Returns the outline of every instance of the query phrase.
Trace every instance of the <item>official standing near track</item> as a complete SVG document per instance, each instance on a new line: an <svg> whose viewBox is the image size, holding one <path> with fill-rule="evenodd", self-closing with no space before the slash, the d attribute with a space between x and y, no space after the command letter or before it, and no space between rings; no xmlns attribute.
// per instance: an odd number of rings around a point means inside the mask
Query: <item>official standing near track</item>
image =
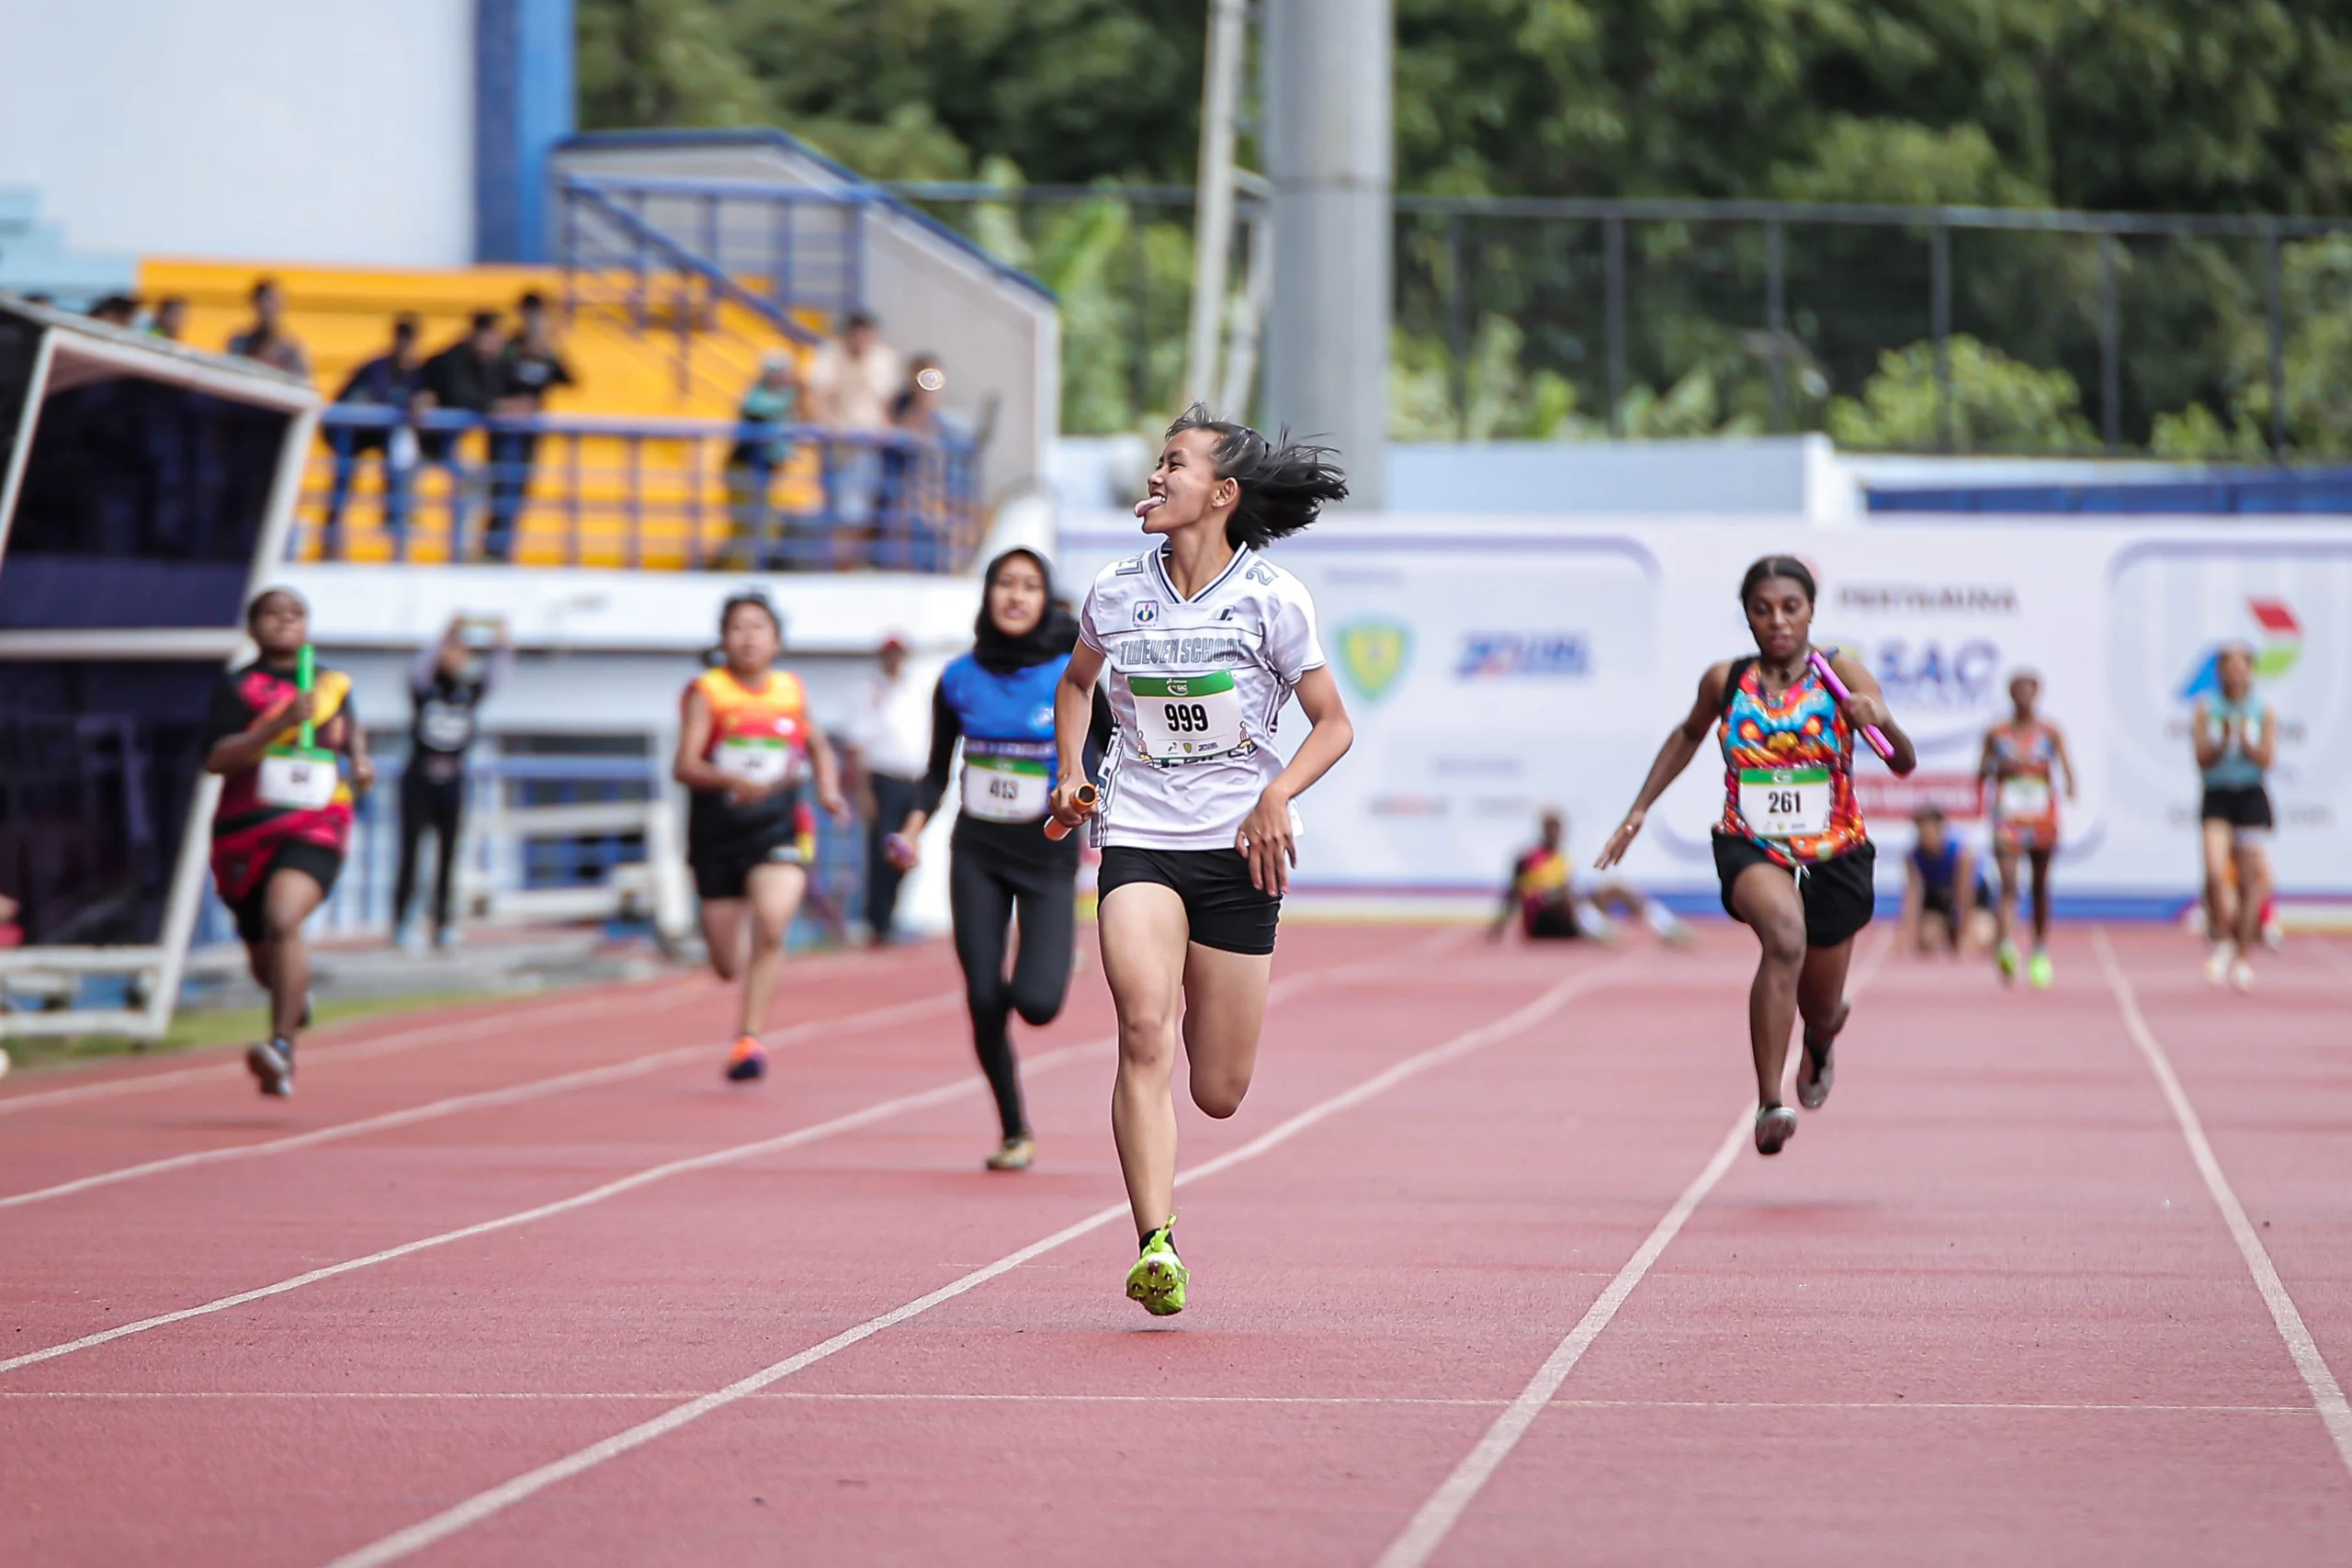
<svg viewBox="0 0 2352 1568"><path fill-rule="evenodd" d="M802 790L812 772L819 805L841 821L848 818L833 750L808 716L804 689L797 675L773 667L784 646L781 617L763 594L732 595L722 606L719 625L722 661L689 684L682 700L682 721L673 776L689 790L688 857L696 887L709 963L721 980L743 979L739 1036L724 1068L729 1081L749 1082L765 1076L767 1057L759 1039L783 965L785 939L807 887L815 855L815 821Z"/></svg>
<svg viewBox="0 0 2352 1568"><path fill-rule="evenodd" d="M2217 689L2199 698L2193 712L2191 734L2203 787L2199 810L2208 930L2214 941L2204 973L2211 985L2227 982L2242 992L2252 989L2254 975L2249 960L2262 935L2262 911L2272 889L2267 850L2276 818L2266 786L2267 773L2277 758L2277 717L2268 702L2254 690L2255 659L2251 647L2234 642L2218 651L2215 669Z"/></svg>
<svg viewBox="0 0 2352 1568"><path fill-rule="evenodd" d="M1710 666L1702 678L1691 711L1663 744L1633 806L1595 863L1604 869L1620 860L1645 821L1647 809L1690 761L1710 728L1719 727L1725 768L1725 807L1713 838L1724 909L1755 931L1762 951L1749 1001L1750 1043L1759 1097L1754 1140L1760 1155L1776 1155L1794 1133L1797 1118L1780 1097L1793 1015L1805 1020L1804 1059L1797 1077L1798 1100L1809 1110L1825 1104L1833 1079L1832 1045L1849 1013L1843 992L1853 938L1872 918L1874 855L1850 783L1854 732L1868 726L1883 730L1893 771L1906 775L1917 766L1915 747L1892 720L1875 679L1858 659L1833 649L1815 653L1809 639L1816 591L1810 570L1795 558L1772 555L1750 565L1739 593L1758 652ZM1851 694L1840 700L1830 686L1832 673Z"/></svg>
<svg viewBox="0 0 2352 1568"><path fill-rule="evenodd" d="M1306 528L1347 485L1329 451L1212 419L1197 403L1171 426L1136 514L1163 545L1102 570L1080 611L1080 642L1057 689L1056 820L1068 827L1095 816L1094 841L1102 848L1100 938L1120 1029L1112 1123L1141 1247L1125 1292L1156 1316L1182 1311L1190 1275L1172 1244L1177 1128L1171 1086L1181 1025L1194 1103L1214 1118L1236 1113L1253 1077L1282 898L1300 828L1290 805L1350 748L1353 731L1319 643L1314 606L1302 583L1261 555L1266 545ZM1115 730L1098 804L1090 810L1078 796L1095 687L1107 668ZM1311 728L1287 766L1269 745L1282 709L1295 694Z"/></svg>
<svg viewBox="0 0 2352 1568"><path fill-rule="evenodd" d="M503 682L514 660L511 636L503 617L486 617L496 639L486 657L478 658L465 638L469 618L453 615L437 643L418 652L408 673L413 706L410 754L400 789L400 852L393 899L394 944L405 950L421 950L422 941L409 920L423 838L429 829L437 842L432 897L433 946L445 949L454 944L452 881L461 840L467 755L478 734L478 709L491 692Z"/></svg>
<svg viewBox="0 0 2352 1568"><path fill-rule="evenodd" d="M951 838L950 896L956 953L964 972L976 1052L995 1100L1002 1141L984 1163L995 1170L1026 1170L1036 1152L1008 1025L1014 1012L1034 1028L1051 1022L1065 1003L1072 967L1079 840L1043 834L1058 766L1055 753L1054 695L1078 637L1075 619L1054 604L1049 564L1036 552L1019 547L998 556L988 567L973 649L947 665L933 693L928 769L914 804L888 842L892 859L901 870L914 867L921 833L945 796L958 739L964 750L960 808ZM1019 949L1007 976L1008 937L1017 918Z"/></svg>
<svg viewBox="0 0 2352 1568"><path fill-rule="evenodd" d="M372 786L375 773L350 701L351 682L341 671L316 669L309 651L307 604L289 589L266 590L249 604L245 626L260 650L255 660L224 676L207 720L205 768L223 780L213 822L211 865L220 896L233 916L254 981L270 994L270 1037L250 1047L246 1060L265 1094L283 1098L293 1093L296 1037L309 1021L310 964L301 927L334 888L347 851L356 799Z"/></svg>

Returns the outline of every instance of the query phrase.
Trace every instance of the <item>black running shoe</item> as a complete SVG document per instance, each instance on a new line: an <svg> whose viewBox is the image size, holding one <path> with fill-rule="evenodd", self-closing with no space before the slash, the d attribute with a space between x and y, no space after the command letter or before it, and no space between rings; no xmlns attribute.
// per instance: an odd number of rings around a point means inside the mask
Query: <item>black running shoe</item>
<svg viewBox="0 0 2352 1568"><path fill-rule="evenodd" d="M266 1095L287 1099L292 1095L294 1072L293 1047L290 1042L270 1041L254 1044L248 1051L246 1060L248 1066L258 1081L261 1091Z"/></svg>
<svg viewBox="0 0 2352 1568"><path fill-rule="evenodd" d="M1755 1145L1759 1155L1769 1156L1777 1156L1797 1129L1798 1122L1794 1111L1781 1103L1758 1109L1754 1132Z"/></svg>
<svg viewBox="0 0 2352 1568"><path fill-rule="evenodd" d="M1838 1014L1829 1030L1817 1034L1809 1028L1805 1031L1796 1085L1799 1102L1808 1111L1818 1110L1825 1104L1834 1084L1834 1042L1845 1025L1850 1013L1850 1004L1842 1002Z"/></svg>

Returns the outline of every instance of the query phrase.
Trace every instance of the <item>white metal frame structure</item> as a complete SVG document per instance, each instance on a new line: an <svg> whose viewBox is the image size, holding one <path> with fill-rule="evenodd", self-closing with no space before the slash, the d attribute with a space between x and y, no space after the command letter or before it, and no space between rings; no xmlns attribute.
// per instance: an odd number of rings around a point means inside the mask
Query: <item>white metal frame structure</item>
<svg viewBox="0 0 2352 1568"><path fill-rule="evenodd" d="M12 299L0 299L0 310L43 328L6 468L0 476L0 570L45 397L110 376L126 375L286 412L291 416L280 448L245 596L259 589L284 556L306 454L314 437L321 400L306 382L256 363L208 354ZM137 1008L0 1010L0 1038L108 1032L159 1039L169 1026L207 874L207 845L220 781L206 774L194 792L173 873L158 942L147 945L28 947L0 952L0 978L95 974L131 975L144 1001ZM241 625L219 627L0 630L0 668L12 661L98 660L187 660L228 667L249 648Z"/></svg>

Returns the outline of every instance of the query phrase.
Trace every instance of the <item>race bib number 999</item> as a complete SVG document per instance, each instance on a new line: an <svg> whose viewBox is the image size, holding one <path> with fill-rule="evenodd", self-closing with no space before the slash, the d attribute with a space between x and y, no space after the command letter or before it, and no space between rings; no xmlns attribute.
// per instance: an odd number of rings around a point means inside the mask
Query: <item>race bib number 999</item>
<svg viewBox="0 0 2352 1568"><path fill-rule="evenodd" d="M1738 793L1740 815L1753 833L1767 840L1819 836L1828 829L1831 802L1831 775L1828 767L1784 769L1751 769L1740 771Z"/></svg>
<svg viewBox="0 0 2352 1568"><path fill-rule="evenodd" d="M1241 703L1231 671L1222 671L1197 676L1164 677L1130 676L1128 683L1136 711L1141 751L1148 759L1163 761L1200 761L1231 754L1245 747Z"/></svg>

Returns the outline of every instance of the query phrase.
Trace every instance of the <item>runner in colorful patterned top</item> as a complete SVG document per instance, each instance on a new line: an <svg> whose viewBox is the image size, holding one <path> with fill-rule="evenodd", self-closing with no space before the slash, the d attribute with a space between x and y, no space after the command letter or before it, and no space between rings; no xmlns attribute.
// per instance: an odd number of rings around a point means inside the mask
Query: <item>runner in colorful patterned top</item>
<svg viewBox="0 0 2352 1568"><path fill-rule="evenodd" d="M1809 641L1816 588L1809 568L1792 557L1772 556L1751 564L1739 595L1758 652L1713 665L1702 676L1693 707L1663 744L1629 812L1595 863L1601 870L1617 863L1640 831L1651 806L1692 761L1711 728L1718 728L1725 768L1725 807L1712 840L1725 910L1756 931L1762 950L1749 1007L1750 1043L1758 1094L1754 1142L1760 1155L1777 1155L1796 1129L1796 1116L1780 1099L1791 1031L1798 1013L1806 1022L1797 1098L1810 1111L1825 1104L1833 1081L1832 1045L1848 1015L1843 988L1854 937L1872 917L1874 853L1855 800L1850 775L1856 732L1873 727L1883 731L1887 763L1900 775L1915 770L1917 750L1891 716L1873 676L1857 659L1835 649L1815 651Z"/></svg>

